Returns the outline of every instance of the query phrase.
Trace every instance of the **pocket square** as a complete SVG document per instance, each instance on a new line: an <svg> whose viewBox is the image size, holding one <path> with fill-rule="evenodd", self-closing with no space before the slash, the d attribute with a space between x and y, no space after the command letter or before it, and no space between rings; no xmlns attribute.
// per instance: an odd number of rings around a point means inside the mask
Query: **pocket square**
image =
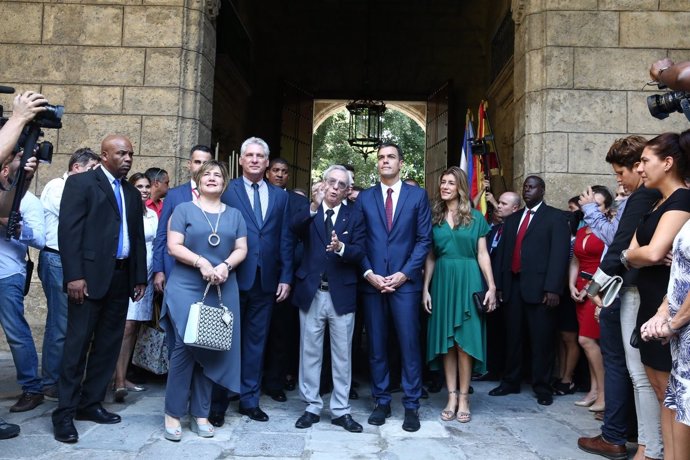
<svg viewBox="0 0 690 460"><path fill-rule="evenodd" d="M348 234L348 231L345 231L341 234L344 235Z"/></svg>

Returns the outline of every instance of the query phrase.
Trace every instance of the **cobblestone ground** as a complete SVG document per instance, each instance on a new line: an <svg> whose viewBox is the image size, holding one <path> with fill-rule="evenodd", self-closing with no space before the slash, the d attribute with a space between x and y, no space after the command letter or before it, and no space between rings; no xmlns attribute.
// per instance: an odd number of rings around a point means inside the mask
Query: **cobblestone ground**
<svg viewBox="0 0 690 460"><path fill-rule="evenodd" d="M235 402L229 409L224 427L218 429L213 439L202 439L190 431L188 420L183 420L183 440L174 444L162 437L164 384L160 382L148 384L148 391L129 395L125 404L105 404L106 408L122 415L122 423L115 425L99 425L88 422L75 422L81 438L77 444L66 445L53 440L50 414L57 403L47 401L32 411L12 415L7 411L21 391L15 381L14 367L9 353L0 353L0 416L22 427L18 438L0 441L0 458L17 459L51 459L55 458L113 460L139 459L243 459L247 458L354 459L483 459L535 460L540 459L601 459L580 451L575 444L579 436L598 434L600 425L587 410L572 405L582 394L556 398L553 405L544 407L537 404L528 386L523 386L521 394L498 397L487 396L495 382L472 382L476 392L471 397L472 421L467 424L440 421L439 413L445 403L445 391L421 401L420 415L422 427L417 433L407 433L401 429L403 414L399 392L394 396L392 417L380 428L365 423L373 404L364 385L359 386L360 399L352 402L352 416L364 426L363 434L351 434L330 423L330 414L322 414L321 422L306 430L295 429L294 423L305 408L296 391L288 392L288 401L280 404L263 395L260 406L271 416L268 423L255 422L238 414Z"/></svg>

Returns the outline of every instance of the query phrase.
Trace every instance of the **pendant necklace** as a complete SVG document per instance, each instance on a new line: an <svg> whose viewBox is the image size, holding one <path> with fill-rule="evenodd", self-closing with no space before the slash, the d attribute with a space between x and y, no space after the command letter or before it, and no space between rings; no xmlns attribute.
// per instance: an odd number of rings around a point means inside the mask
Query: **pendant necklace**
<svg viewBox="0 0 690 460"><path fill-rule="evenodd" d="M217 219L214 227L203 209L200 205L199 208L202 212L208 223L212 231L212 232L208 237L208 242L210 246L215 247L220 244L220 237L217 233L221 212L222 214L222 204L217 215Z"/></svg>

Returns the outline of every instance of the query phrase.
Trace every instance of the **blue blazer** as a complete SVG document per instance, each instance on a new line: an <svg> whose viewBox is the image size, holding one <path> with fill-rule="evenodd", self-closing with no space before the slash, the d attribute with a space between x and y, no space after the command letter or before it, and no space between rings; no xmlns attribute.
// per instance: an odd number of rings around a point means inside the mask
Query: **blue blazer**
<svg viewBox="0 0 690 460"><path fill-rule="evenodd" d="M323 207L319 207L317 214L312 218L309 208L302 208L292 219L292 229L304 243L303 259L295 274L296 281L292 302L302 310L308 311L319 287L322 273L327 273L330 294L336 313L340 315L354 312L357 306L356 297L360 263L364 255L364 245L365 231L362 215L350 206L341 205L333 229L345 246L342 256L325 250L332 237L326 234Z"/></svg>
<svg viewBox="0 0 690 460"><path fill-rule="evenodd" d="M275 292L279 283L292 284L294 239L290 232L290 209L287 192L266 182L269 194L269 200L266 214L262 227L258 225L246 191L242 177L231 181L221 198L222 202L239 210L246 221L248 253L246 258L237 269L237 276L239 289L245 291L250 290L254 284L257 271L257 267L261 266L261 287L264 292Z"/></svg>
<svg viewBox="0 0 690 460"><path fill-rule="evenodd" d="M153 247L153 252L152 269L153 273L164 272L167 280L175 263L174 258L168 254L167 243L167 236L168 222L176 206L184 202L192 201L192 194L191 181L169 190L164 200L163 208L161 214Z"/></svg>
<svg viewBox="0 0 690 460"><path fill-rule="evenodd" d="M425 190L403 183L393 218L393 224L390 234L387 229L384 204L381 185L378 184L360 193L355 203L355 209L362 213L365 222L366 234L365 255L361 264L362 274L371 269L375 274L386 276L401 271L409 278L396 292L421 292L423 285L422 270L432 243L432 229L429 202ZM362 289L366 292L378 292L369 283L363 282Z"/></svg>

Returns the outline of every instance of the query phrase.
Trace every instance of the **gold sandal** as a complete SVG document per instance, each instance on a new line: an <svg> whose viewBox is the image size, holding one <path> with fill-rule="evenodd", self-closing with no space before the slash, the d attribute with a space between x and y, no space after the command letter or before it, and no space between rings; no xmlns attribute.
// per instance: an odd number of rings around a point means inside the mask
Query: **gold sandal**
<svg viewBox="0 0 690 460"><path fill-rule="evenodd" d="M445 409L441 411L440 417L442 421L451 421L455 419L456 415L456 410ZM450 395L456 395L456 399L459 393L456 389L452 391L448 391L450 397ZM456 403L456 407L457 409L457 405Z"/></svg>
<svg viewBox="0 0 690 460"><path fill-rule="evenodd" d="M463 412L459 411L459 400L458 403L457 421L461 423L467 423L471 421L471 413L469 410L469 394L468 392L462 393L464 392L459 392L458 394L467 398L467 404L468 408L467 412Z"/></svg>

